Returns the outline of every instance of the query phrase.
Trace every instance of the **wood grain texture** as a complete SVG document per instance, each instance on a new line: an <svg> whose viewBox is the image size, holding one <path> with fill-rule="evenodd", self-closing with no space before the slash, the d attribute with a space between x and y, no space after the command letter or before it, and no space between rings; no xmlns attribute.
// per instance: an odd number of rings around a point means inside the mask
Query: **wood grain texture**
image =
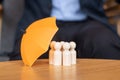
<svg viewBox="0 0 120 80"><path fill-rule="evenodd" d="M120 60L115 60L93 59L78 59L76 65L68 66L70 67L61 66L57 66L49 65L47 59L39 59L41 60L37 60L33 66L31 67L24 66L24 65L22 61L12 61L4 62L0 62L0 80L120 80Z"/></svg>

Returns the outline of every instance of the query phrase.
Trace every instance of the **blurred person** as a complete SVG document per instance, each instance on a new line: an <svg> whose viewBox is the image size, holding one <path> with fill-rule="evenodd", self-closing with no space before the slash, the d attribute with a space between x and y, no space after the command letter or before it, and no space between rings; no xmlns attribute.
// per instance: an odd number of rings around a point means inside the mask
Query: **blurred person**
<svg viewBox="0 0 120 80"><path fill-rule="evenodd" d="M16 40L14 50L13 52L8 54L10 56L10 60L14 60L21 59L20 52L20 45L22 37L22 36L25 32L25 29L33 22L39 19L41 19L52 16L55 16L57 20L56 22L59 29L57 33L55 35L53 39L53 40L58 41L75 41L77 45L76 49L77 53L77 58L96 58L115 59L120 59L120 39L117 33L116 28L115 26L111 25L108 21L107 16L106 16L103 8L104 0L25 0L25 7L23 16L20 21L16 32ZM48 58L48 53L45 53L45 54L40 57L42 58Z"/></svg>
<svg viewBox="0 0 120 80"><path fill-rule="evenodd" d="M23 1L24 0L18 0L20 1L14 0L0 0L1 4L1 21L2 19L1 23L1 27L0 32L1 30L0 34L1 32L0 37L0 57L6 56L4 57L8 58L5 60L9 60L8 52L9 53L11 53L13 50L14 43L15 37L15 33L17 26L18 23L20 18L21 18L23 10L23 4L24 6Z"/></svg>

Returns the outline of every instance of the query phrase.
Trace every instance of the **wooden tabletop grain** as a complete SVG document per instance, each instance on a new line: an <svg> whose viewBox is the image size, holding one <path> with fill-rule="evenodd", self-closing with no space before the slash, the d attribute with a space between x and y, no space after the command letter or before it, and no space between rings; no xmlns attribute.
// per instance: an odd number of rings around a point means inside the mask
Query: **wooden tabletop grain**
<svg viewBox="0 0 120 80"><path fill-rule="evenodd" d="M0 80L120 80L120 60L114 60L98 59L77 59L77 63L76 65L68 66L69 67L61 66L57 66L49 65L47 59L40 59L36 61L32 67L24 66L23 62L21 60L17 61L14 61L0 62Z"/></svg>

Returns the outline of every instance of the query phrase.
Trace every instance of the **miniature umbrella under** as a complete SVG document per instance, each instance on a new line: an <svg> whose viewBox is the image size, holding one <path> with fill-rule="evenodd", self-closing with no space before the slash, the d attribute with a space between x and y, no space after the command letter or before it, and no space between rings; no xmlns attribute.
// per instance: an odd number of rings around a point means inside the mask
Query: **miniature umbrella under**
<svg viewBox="0 0 120 80"><path fill-rule="evenodd" d="M32 65L37 59L37 58L47 51L49 47L49 45L51 41L51 40L57 31L58 29L56 25L56 21L55 17L50 17L48 18L43 19L39 20L38 20L34 22L26 29L26 33L23 35L21 43L21 53L22 59L25 65L32 66Z"/></svg>

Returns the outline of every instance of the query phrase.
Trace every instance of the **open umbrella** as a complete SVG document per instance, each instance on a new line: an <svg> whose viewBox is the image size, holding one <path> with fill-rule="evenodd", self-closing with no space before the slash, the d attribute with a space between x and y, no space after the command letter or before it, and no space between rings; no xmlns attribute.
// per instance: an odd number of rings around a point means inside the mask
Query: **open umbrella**
<svg viewBox="0 0 120 80"><path fill-rule="evenodd" d="M56 21L55 17L48 17L50 18L46 18L39 20L38 20L34 22L29 26L28 27L26 30L26 33L23 35L21 43L21 53L22 59L25 65L32 66L32 65L37 59L37 58L47 51L49 47L49 45L51 41L51 40L56 32L57 32L58 29L56 25Z"/></svg>

